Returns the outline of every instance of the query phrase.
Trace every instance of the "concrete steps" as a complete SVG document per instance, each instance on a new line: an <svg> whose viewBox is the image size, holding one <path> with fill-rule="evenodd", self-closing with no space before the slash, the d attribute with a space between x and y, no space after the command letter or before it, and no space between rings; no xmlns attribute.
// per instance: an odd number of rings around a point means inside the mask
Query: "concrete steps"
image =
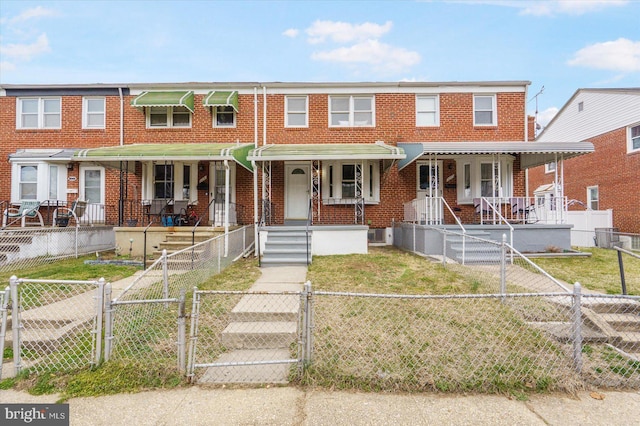
<svg viewBox="0 0 640 426"><path fill-rule="evenodd" d="M307 231L305 226L283 226L281 227L268 227L267 238L261 260L261 264L265 266L274 265L306 265L311 262L311 235L307 236Z"/></svg>
<svg viewBox="0 0 640 426"><path fill-rule="evenodd" d="M446 249L447 257L456 261L461 264L463 260L463 249L464 251L464 264L493 264L500 263L500 250L499 246L482 241L475 238L465 238L463 248L463 237L458 235L447 236L446 245ZM487 240L489 240L490 234L485 231L467 231L467 236L475 237Z"/></svg>

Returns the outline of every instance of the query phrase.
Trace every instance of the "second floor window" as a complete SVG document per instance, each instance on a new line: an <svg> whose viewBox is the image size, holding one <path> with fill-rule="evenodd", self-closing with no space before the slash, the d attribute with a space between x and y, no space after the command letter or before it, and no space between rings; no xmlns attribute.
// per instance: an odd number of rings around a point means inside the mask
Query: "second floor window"
<svg viewBox="0 0 640 426"><path fill-rule="evenodd" d="M236 127L236 114L234 108L231 106L218 106L214 108L214 127Z"/></svg>
<svg viewBox="0 0 640 426"><path fill-rule="evenodd" d="M640 151L640 124L635 126L634 126L629 129L629 137L628 152L631 152Z"/></svg>
<svg viewBox="0 0 640 426"><path fill-rule="evenodd" d="M285 102L285 127L308 127L308 121L307 96L287 96Z"/></svg>
<svg viewBox="0 0 640 426"><path fill-rule="evenodd" d="M170 127L191 127L191 112L186 107L178 106L172 107L147 107L147 127L155 128Z"/></svg>
<svg viewBox="0 0 640 426"><path fill-rule="evenodd" d="M329 103L330 127L370 127L375 125L374 120L374 96L330 96Z"/></svg>
<svg viewBox="0 0 640 426"><path fill-rule="evenodd" d="M416 126L439 126L438 97L434 95L425 96L420 95L416 97Z"/></svg>
<svg viewBox="0 0 640 426"><path fill-rule="evenodd" d="M83 100L83 128L87 129L88 128L105 129L105 97L85 97Z"/></svg>
<svg viewBox="0 0 640 426"><path fill-rule="evenodd" d="M61 98L55 97L53 98L18 98L16 123L18 129L61 129Z"/></svg>
<svg viewBox="0 0 640 426"><path fill-rule="evenodd" d="M496 100L494 95L474 95L473 100L474 126L493 126L497 125L496 108Z"/></svg>

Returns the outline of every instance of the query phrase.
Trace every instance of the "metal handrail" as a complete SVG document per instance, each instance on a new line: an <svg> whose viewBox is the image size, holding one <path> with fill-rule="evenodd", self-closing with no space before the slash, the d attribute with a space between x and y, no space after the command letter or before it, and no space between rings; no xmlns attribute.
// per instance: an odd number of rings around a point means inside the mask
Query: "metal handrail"
<svg viewBox="0 0 640 426"><path fill-rule="evenodd" d="M627 290L624 269L622 253L624 253L636 258L640 259L640 255L616 246L614 247L617 252L619 268L620 273L621 285L622 294L627 296Z"/></svg>
<svg viewBox="0 0 640 426"><path fill-rule="evenodd" d="M457 225L461 228L463 236L462 241L462 264L465 265L466 245L466 232L467 232L460 219L453 211L449 205L443 197L438 197L446 207L456 221ZM446 234L443 234L443 238L446 238Z"/></svg>
<svg viewBox="0 0 640 426"><path fill-rule="evenodd" d="M195 244L195 233L203 218L208 215L211 205L217 200L213 197L208 204L206 208L205 213L201 217L200 216L192 229L192 246L196 245Z"/></svg>
<svg viewBox="0 0 640 426"><path fill-rule="evenodd" d="M309 199L308 215L307 218L305 234L306 236L306 262L308 266L311 263L310 260L309 235L309 228L311 224L312 220L312 210L313 206L312 199Z"/></svg>
<svg viewBox="0 0 640 426"><path fill-rule="evenodd" d="M510 231L510 246L513 247L513 235L514 229L513 227L500 212L493 203L489 202L486 197L481 197L481 207L485 203L493 211L494 219L493 217L494 226L496 221L496 217L501 221L505 223L508 227ZM482 215L482 210L480 211L481 215ZM512 259L513 262L513 256Z"/></svg>

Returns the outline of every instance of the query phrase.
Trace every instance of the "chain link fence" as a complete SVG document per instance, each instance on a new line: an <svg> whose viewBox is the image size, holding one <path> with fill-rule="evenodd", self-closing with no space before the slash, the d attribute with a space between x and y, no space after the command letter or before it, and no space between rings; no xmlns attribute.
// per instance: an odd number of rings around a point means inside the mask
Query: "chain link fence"
<svg viewBox="0 0 640 426"><path fill-rule="evenodd" d="M25 369L39 373L50 371L71 371L96 364L100 361L102 348L102 320L105 284L104 280L93 281L39 280L11 278L10 283L10 293L5 291L2 306L2 333L0 333L0 347L12 346L13 365L16 374ZM6 298L10 294L11 303L11 318L7 316L9 305ZM11 335L6 334L7 328L11 328Z"/></svg>
<svg viewBox="0 0 640 426"><path fill-rule="evenodd" d="M253 243L253 227L245 227L194 245L188 248L169 254L165 253L130 284L127 288L113 290L115 296L112 301L109 297L106 315L106 359L132 363L155 363L159 365L171 367L176 366L181 370L185 370L186 342L186 328L185 299L186 292L221 271L246 252Z"/></svg>
<svg viewBox="0 0 640 426"><path fill-rule="evenodd" d="M0 272L20 270L36 266L63 258L76 257L80 255L113 249L115 245L115 239L112 227L99 227L81 226L79 227L23 229L6 229L0 230Z"/></svg>

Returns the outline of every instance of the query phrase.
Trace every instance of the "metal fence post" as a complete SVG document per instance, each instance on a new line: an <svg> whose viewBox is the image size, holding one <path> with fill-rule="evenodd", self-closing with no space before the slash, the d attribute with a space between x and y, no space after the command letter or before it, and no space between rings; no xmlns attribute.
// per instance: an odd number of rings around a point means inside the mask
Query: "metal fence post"
<svg viewBox="0 0 640 426"><path fill-rule="evenodd" d="M78 224L76 224L75 231L75 257L77 260L78 256L79 238L79 228Z"/></svg>
<svg viewBox="0 0 640 426"><path fill-rule="evenodd" d="M446 249L447 239L447 235L446 231L442 233L443 239L442 261L443 267L446 267ZM425 253L426 255L426 250Z"/></svg>
<svg viewBox="0 0 640 426"><path fill-rule="evenodd" d="M193 297L191 315L190 335L189 339L190 339L188 351L188 357L186 373L188 377L192 380L194 373L194 368L196 347L197 335L198 316L199 306L198 295L198 291L197 287L193 287Z"/></svg>
<svg viewBox="0 0 640 426"><path fill-rule="evenodd" d="M110 356L112 346L113 334L113 307L111 298L112 294L112 288L110 283L106 285L105 292L105 330L104 337L105 341L104 356L105 361L108 361Z"/></svg>
<svg viewBox="0 0 640 426"><path fill-rule="evenodd" d="M313 354L313 294L310 280L308 281L304 285L304 290L306 294L305 309L305 336L306 334L304 353L304 367L308 366L312 362Z"/></svg>
<svg viewBox="0 0 640 426"><path fill-rule="evenodd" d="M506 298L507 289L506 282L506 234L503 234L502 236L500 264L500 290L502 297L502 301L505 302Z"/></svg>
<svg viewBox="0 0 640 426"><path fill-rule="evenodd" d="M1 358L4 353L4 349L6 338L6 331L8 315L8 306L10 295L10 288L11 287L7 286L4 291L3 296L0 300L2 302L0 305L0 381L2 378L2 365Z"/></svg>
<svg viewBox="0 0 640 426"><path fill-rule="evenodd" d="M14 274L10 279L10 288L12 303L12 326L13 348L15 375L19 375L21 368L21 358L20 349L21 345L20 338L20 330L22 326L20 318L20 309L18 295L18 290L19 280Z"/></svg>
<svg viewBox="0 0 640 426"><path fill-rule="evenodd" d="M96 297L95 309L96 307L96 322L94 330L95 347L95 352L94 361L95 365L99 365L101 359L102 353L102 340L103 320L104 298L105 284L105 280L102 276L97 282Z"/></svg>
<svg viewBox="0 0 640 426"><path fill-rule="evenodd" d="M582 326L581 303L581 286L579 282L576 282L574 286L573 299L573 359L575 368L578 373L582 373Z"/></svg>
<svg viewBox="0 0 640 426"><path fill-rule="evenodd" d="M185 340L186 336L185 305L185 290L183 287L180 291L179 303L178 308L178 340L177 344L178 348L178 368L181 372L185 373L185 359L186 359L185 355L186 344Z"/></svg>
<svg viewBox="0 0 640 426"><path fill-rule="evenodd" d="M222 245L222 239L218 238L218 267L217 271L219 274L222 269L221 268L221 263Z"/></svg>
<svg viewBox="0 0 640 426"><path fill-rule="evenodd" d="M167 250L163 248L162 255L162 261L163 283L163 298L168 300L169 296L169 276L168 269ZM168 308L168 302L166 302L164 307Z"/></svg>

